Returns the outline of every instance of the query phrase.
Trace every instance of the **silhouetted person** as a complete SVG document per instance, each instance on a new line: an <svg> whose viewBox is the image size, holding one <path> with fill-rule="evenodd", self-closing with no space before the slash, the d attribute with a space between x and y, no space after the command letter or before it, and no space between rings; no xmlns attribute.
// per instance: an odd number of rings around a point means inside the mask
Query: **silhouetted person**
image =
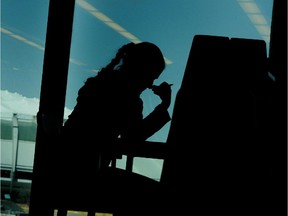
<svg viewBox="0 0 288 216"><path fill-rule="evenodd" d="M130 43L123 46L119 49L114 59L95 76L87 79L83 87L80 88L77 99L77 104L65 123L63 128L61 145L63 145L67 160L66 162L72 172L85 178L87 172L94 172L93 167L97 170L99 163L98 152L106 152L101 157L101 167L108 166L114 155L108 152L120 136L122 140L136 144L145 140L151 136L160 129L171 119L167 110L170 105L171 97L171 89L169 84L164 82L159 86L153 85L153 81L158 78L165 68L165 62L160 49L154 44L147 42L143 42L138 44ZM143 103L139 95L149 87L162 101L147 117L143 118L142 112L143 108Z"/></svg>

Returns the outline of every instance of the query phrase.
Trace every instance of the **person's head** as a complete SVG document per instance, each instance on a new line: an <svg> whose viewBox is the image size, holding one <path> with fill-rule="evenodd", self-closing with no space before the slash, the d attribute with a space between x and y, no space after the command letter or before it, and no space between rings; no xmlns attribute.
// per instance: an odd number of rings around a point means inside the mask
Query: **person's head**
<svg viewBox="0 0 288 216"><path fill-rule="evenodd" d="M123 46L119 49L114 61L120 63L118 70L124 75L126 79L130 81L137 90L141 92L147 88L152 87L154 80L158 78L165 68L165 61L162 53L158 46L152 43L148 42L142 42L137 44L131 43L127 44Z"/></svg>

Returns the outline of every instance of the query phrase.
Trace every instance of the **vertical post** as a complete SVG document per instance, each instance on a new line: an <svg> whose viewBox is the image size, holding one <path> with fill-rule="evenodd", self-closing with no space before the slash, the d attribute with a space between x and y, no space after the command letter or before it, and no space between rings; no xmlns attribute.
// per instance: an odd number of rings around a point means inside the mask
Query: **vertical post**
<svg viewBox="0 0 288 216"><path fill-rule="evenodd" d="M133 163L134 157L129 155L127 155L126 164L126 171L131 172L133 171Z"/></svg>
<svg viewBox="0 0 288 216"><path fill-rule="evenodd" d="M67 213L68 211L64 209L58 209L57 216L67 216Z"/></svg>
<svg viewBox="0 0 288 216"><path fill-rule="evenodd" d="M17 163L18 147L19 141L18 130L18 123L17 114L13 113L12 122L12 169L10 175L10 193L12 192L13 188L15 174Z"/></svg>
<svg viewBox="0 0 288 216"><path fill-rule="evenodd" d="M273 190L271 192L271 212L275 215L287 215L287 1L279 0L274 0L273 5L271 29L271 33L269 57L270 63L270 71L276 77L275 86L272 93L273 100L271 112L273 116L270 124L271 142L271 170L270 168L271 176L271 186Z"/></svg>
<svg viewBox="0 0 288 216"><path fill-rule="evenodd" d="M33 177L32 181L30 203L29 216L47 216L53 215L53 201L56 196L53 185L51 184L53 177L57 179L53 171L53 155L57 150L57 140L59 136L58 132L63 123L66 90L70 52L75 0L68 0L64 1L54 0L50 0L48 18L45 49L41 88L39 111L38 110L37 119L38 124L37 128L36 143L34 159Z"/></svg>
<svg viewBox="0 0 288 216"><path fill-rule="evenodd" d="M96 213L93 211L89 211L87 215L88 216L95 216Z"/></svg>

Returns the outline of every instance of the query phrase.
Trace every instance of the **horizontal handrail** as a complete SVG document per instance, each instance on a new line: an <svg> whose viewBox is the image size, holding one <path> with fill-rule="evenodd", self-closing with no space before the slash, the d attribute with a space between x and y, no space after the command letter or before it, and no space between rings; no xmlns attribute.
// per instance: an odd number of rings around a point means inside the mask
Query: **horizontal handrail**
<svg viewBox="0 0 288 216"><path fill-rule="evenodd" d="M130 156L137 157L149 158L160 159L165 159L167 151L167 144L164 142L144 141L139 143L125 142L121 140L119 140L112 151L113 152L117 154Z"/></svg>

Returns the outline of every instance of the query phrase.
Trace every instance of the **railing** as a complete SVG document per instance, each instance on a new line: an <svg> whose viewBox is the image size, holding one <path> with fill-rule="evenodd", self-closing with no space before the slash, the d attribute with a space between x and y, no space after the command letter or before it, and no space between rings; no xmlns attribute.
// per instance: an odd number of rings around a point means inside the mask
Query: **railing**
<svg viewBox="0 0 288 216"><path fill-rule="evenodd" d="M0 142L1 150L0 166L1 174L1 180L9 181L10 187L11 192L13 188L13 182L20 180L32 180L33 166L34 161L35 145L37 124L35 116L29 115L5 113L1 113L1 144ZM163 151L162 143L154 144L150 145L147 141L145 145L141 145L136 148L132 146L126 148L127 153L131 151L135 152L136 162L135 172L143 173L138 170L139 163L137 163L137 157L140 157L149 153L149 156L154 156L153 154L159 155L159 152ZM125 168L126 164L126 158L127 157L123 156L122 160L117 160L117 168ZM158 161L152 166L156 167L158 173L159 171L159 176L162 166L162 162ZM159 180L157 175L153 174L153 176L149 176L155 180ZM153 160L147 159L154 163ZM149 148L153 147L153 151ZM130 167L133 166L131 162ZM150 174L143 174L148 176ZM130 168L132 171L132 167Z"/></svg>

